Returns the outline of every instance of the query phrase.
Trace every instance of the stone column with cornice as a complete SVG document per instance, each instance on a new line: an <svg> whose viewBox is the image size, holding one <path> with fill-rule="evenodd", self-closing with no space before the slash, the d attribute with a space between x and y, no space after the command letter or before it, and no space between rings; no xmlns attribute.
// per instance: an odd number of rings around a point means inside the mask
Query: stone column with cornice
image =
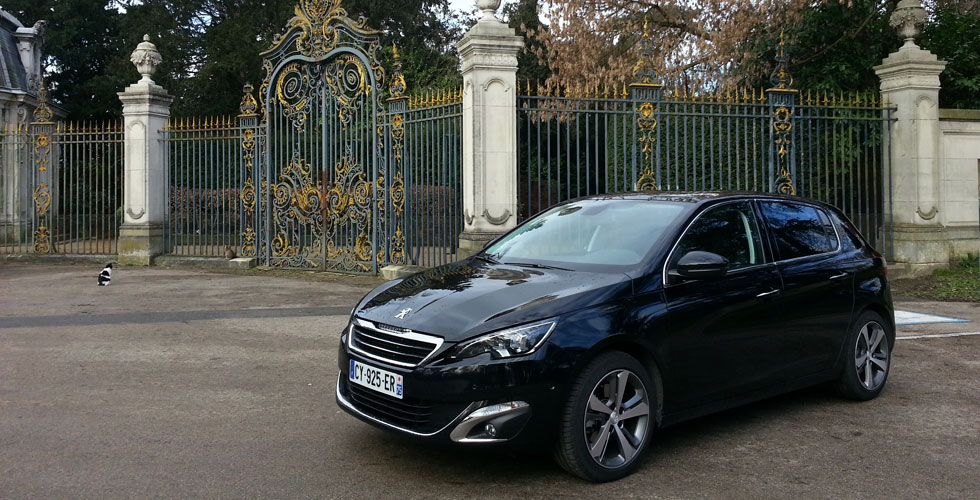
<svg viewBox="0 0 980 500"><path fill-rule="evenodd" d="M169 107L173 99L163 88L153 82L151 77L162 58L147 34L130 57L142 78L118 94L123 105L125 147L124 162L124 221L120 229L118 248L118 262L124 265L149 265L154 257L164 252L163 224L167 213L167 182L164 144L161 133L167 125L170 115Z"/></svg>
<svg viewBox="0 0 980 500"><path fill-rule="evenodd" d="M913 275L948 266L950 253L941 215L939 129L939 76L947 65L930 52L917 46L914 40L927 17L918 0L901 0L889 21L905 39L903 46L883 60L881 65L874 68L881 81L880 88L883 101L895 108L889 142L884 145L885 175L890 181L890 190L885 190L884 210L886 219L893 222L893 239L888 257L899 269Z"/></svg>
<svg viewBox="0 0 980 500"><path fill-rule="evenodd" d="M462 61L463 87L462 113L463 153L463 205L464 225L457 256L463 259L481 250L487 242L515 227L517 216L517 120L516 112L517 86L517 56L523 45L523 39L508 26L495 18L494 14L501 0L479 0L477 4L483 16L464 36L457 45Z"/></svg>

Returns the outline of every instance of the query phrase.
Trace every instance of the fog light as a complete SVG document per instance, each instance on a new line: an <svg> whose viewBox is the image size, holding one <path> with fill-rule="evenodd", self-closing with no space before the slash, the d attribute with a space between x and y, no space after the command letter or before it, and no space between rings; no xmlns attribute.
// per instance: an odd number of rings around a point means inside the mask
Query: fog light
<svg viewBox="0 0 980 500"><path fill-rule="evenodd" d="M525 401L512 401L482 407L470 413L451 431L450 437L454 442L475 443L482 443L506 441L514 438L524 427L531 415L531 406Z"/></svg>

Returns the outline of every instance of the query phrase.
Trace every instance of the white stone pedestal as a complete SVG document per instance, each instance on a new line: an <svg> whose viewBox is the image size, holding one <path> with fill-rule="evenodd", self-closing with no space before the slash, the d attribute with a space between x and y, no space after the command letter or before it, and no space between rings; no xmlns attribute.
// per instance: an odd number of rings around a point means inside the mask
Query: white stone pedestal
<svg viewBox="0 0 980 500"><path fill-rule="evenodd" d="M942 204L940 188L939 114L938 99L940 84L939 76L946 64L931 53L916 46L910 39L899 50L890 55L875 70L881 81L880 87L882 99L897 108L892 116L896 121L891 124L890 144L885 144L885 175L891 178L891 196L883 201L886 218L890 217L894 224L893 250L887 258L908 274L920 274L936 268L949 266L950 254L948 240L941 216Z"/></svg>
<svg viewBox="0 0 980 500"><path fill-rule="evenodd" d="M479 251L489 241L515 227L517 216L517 137L516 94L518 89L516 79L517 55L523 46L523 39L506 25L489 16L484 16L462 39L457 46L462 59L463 91L462 111L463 155L463 190L464 230L460 237L457 256L462 259Z"/></svg>
<svg viewBox="0 0 980 500"><path fill-rule="evenodd" d="M161 134L168 122L170 115L169 107L173 99L165 90L149 78L161 60L159 54L146 36L130 58L144 77L118 94L123 105L125 148L124 185L124 221L120 229L118 248L118 262L124 265L149 265L154 257L164 252L163 226L168 209L167 200L168 191L165 158L165 143Z"/></svg>

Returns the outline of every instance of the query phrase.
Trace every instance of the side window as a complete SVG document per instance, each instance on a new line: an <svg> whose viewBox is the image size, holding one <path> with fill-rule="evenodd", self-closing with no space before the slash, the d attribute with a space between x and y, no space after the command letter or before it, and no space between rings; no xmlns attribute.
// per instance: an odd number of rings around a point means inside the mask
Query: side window
<svg viewBox="0 0 980 500"><path fill-rule="evenodd" d="M761 201L760 206L774 237L780 258L784 260L835 251L838 247L838 240L837 235L826 214L814 207L790 202L772 201Z"/></svg>
<svg viewBox="0 0 980 500"><path fill-rule="evenodd" d="M834 222L840 236L842 248L847 251L853 250L864 247L864 243L858 233L857 229L849 222L831 213L831 217Z"/></svg>
<svg viewBox="0 0 980 500"><path fill-rule="evenodd" d="M734 270L765 263L765 258L755 214L749 201L723 205L709 209L696 220L682 237L674 254L674 259L678 259L688 252L696 250L711 252L725 257L728 261L730 270Z"/></svg>

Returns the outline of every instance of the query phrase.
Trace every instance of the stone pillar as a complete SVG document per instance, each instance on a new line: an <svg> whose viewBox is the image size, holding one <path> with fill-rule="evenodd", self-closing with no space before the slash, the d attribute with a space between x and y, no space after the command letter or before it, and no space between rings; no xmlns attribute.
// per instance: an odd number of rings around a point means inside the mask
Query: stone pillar
<svg viewBox="0 0 980 500"><path fill-rule="evenodd" d="M901 0L890 21L905 38L905 43L900 49L883 60L882 64L874 68L881 81L880 88L883 101L896 108L890 134L890 144L886 143L883 157L886 163L884 174L890 179L891 189L885 191L884 210L886 219L893 222L893 241L887 257L901 269L911 274L920 274L935 268L948 266L950 255L944 227L937 216L940 209L939 122L938 96L940 88L939 76L947 64L928 51L922 49L913 42L919 27L927 18L918 0Z"/></svg>
<svg viewBox="0 0 980 500"><path fill-rule="evenodd" d="M164 89L153 82L150 77L162 59L153 44L149 42L149 36L145 34L144 38L130 58L142 76L139 81L118 94L123 105L125 148L124 161L124 221L120 229L118 248L118 262L124 265L149 265L154 257L164 252L163 223L168 211L167 198L168 193L165 158L165 144L160 133L166 126L170 116L169 107L173 99Z"/></svg>
<svg viewBox="0 0 980 500"><path fill-rule="evenodd" d="M479 251L489 241L515 227L517 215L517 152L516 81L517 55L523 46L523 39L515 34L514 30L496 19L494 14L501 0L478 0L478 6L484 15L464 36L457 45L462 61L463 87L462 113L463 153L463 190L464 230L461 235L457 257L465 258Z"/></svg>

